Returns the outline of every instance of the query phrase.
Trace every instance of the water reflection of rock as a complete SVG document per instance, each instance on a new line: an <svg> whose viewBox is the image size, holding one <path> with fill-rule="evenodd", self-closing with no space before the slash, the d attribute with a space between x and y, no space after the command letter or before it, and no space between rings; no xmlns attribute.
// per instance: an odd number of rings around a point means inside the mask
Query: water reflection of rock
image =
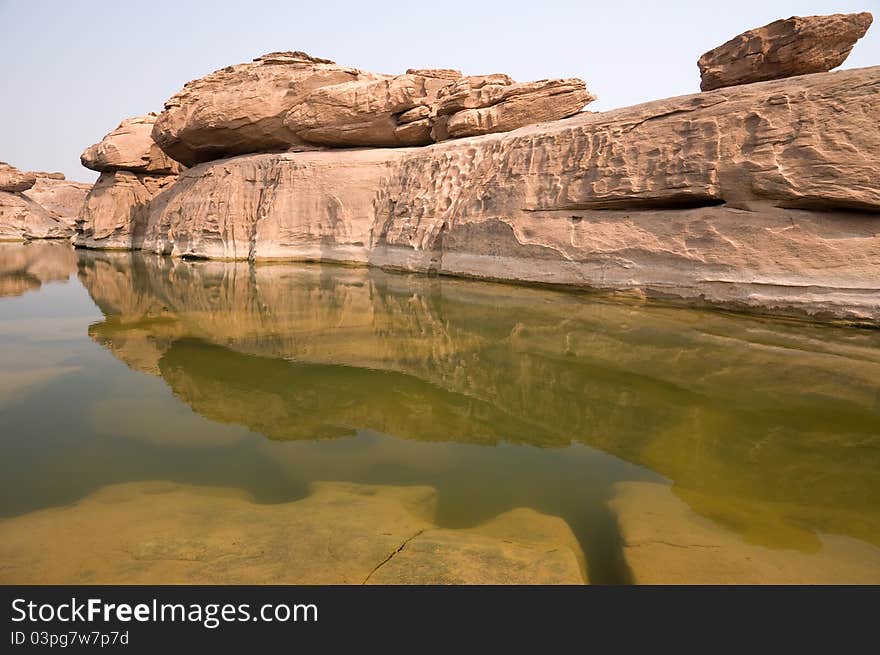
<svg viewBox="0 0 880 655"><path fill-rule="evenodd" d="M316 483L306 498L293 502L267 505L255 503L240 491L158 482L138 482L107 487L72 506L35 512L0 522L0 584L55 584L62 583L129 584L580 584L585 582L582 551L563 520L525 509L510 511L478 527L465 530L438 529L433 522L436 494L432 488L357 485L344 483Z"/></svg>
<svg viewBox="0 0 880 655"><path fill-rule="evenodd" d="M75 272L77 267L75 254L69 243L54 241L41 241L24 244L18 243L0 243L0 297L18 296L32 290L39 289L42 284L57 281L65 281Z"/></svg>
<svg viewBox="0 0 880 655"><path fill-rule="evenodd" d="M408 438L490 443L501 439L542 446L559 446L575 440L647 466L673 480L673 492L697 512L734 531L751 543L810 551L821 548L820 532L847 535L880 545L880 508L872 501L880 492L880 337L878 333L636 304L596 302L574 295L471 282L407 277L369 270L312 266L173 261L135 254L83 253L79 261L80 277L107 318L91 328L91 335L134 368L161 375L182 399L210 419L244 424L276 439L338 436L365 427Z"/></svg>

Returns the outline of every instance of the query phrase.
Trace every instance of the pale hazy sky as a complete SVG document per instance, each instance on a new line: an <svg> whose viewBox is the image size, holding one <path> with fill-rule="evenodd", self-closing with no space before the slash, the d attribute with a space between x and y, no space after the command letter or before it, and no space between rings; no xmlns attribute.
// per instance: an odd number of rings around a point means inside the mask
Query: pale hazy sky
<svg viewBox="0 0 880 655"><path fill-rule="evenodd" d="M375 2L222 0L200 2L183 0L50 1L0 0L0 53L2 88L0 103L0 158L24 170L61 170L71 179L92 181L97 175L79 165L79 153L127 117L160 110L165 100L188 81L224 66L247 61L269 51L298 50L375 72L399 73L410 67L453 67L469 74L504 72L521 81L554 77L581 77L599 98L589 109L602 110L699 90L698 56L738 33L787 16L872 11L880 22L878 0L740 0L731 2L681 0L531 1L460 0ZM843 68L880 65L880 25L875 24L856 46Z"/></svg>

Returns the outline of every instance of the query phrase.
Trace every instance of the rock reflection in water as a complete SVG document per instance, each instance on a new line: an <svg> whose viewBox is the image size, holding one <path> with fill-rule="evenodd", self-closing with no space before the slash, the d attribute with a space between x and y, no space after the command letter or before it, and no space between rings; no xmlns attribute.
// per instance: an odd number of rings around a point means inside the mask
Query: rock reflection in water
<svg viewBox="0 0 880 655"><path fill-rule="evenodd" d="M107 318L91 327L92 337L133 368L161 376L182 400L211 420L244 425L274 440L332 438L367 428L407 439L482 444L511 442L551 448L579 442L652 469L672 481L672 491L694 511L758 546L814 552L822 548L821 532L880 542L880 390L880 333L623 302L602 302L577 295L455 280L416 278L371 270L321 266L176 261L137 254L81 254L79 277Z"/></svg>

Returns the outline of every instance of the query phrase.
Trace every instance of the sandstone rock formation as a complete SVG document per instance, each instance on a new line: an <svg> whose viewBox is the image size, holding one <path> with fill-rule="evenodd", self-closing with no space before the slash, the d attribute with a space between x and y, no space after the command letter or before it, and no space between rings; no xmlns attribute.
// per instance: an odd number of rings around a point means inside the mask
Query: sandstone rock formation
<svg viewBox="0 0 880 655"><path fill-rule="evenodd" d="M150 202L178 178L173 175L152 175L120 170L102 173L87 195L77 221L75 244L79 247L115 249L130 249L140 242Z"/></svg>
<svg viewBox="0 0 880 655"><path fill-rule="evenodd" d="M49 211L40 204L22 193L32 188L37 183L37 176L33 173L25 173L4 162L0 162L0 241L15 241L48 238L66 238L72 236L74 229L60 219L60 215L53 211Z"/></svg>
<svg viewBox="0 0 880 655"><path fill-rule="evenodd" d="M35 172L36 184L22 194L41 205L52 217L62 221L71 229L75 229L76 222L82 209L87 195L93 185L91 184L66 180L63 174Z"/></svg>
<svg viewBox="0 0 880 655"><path fill-rule="evenodd" d="M444 88L461 80L461 72L449 69L411 69L399 76L380 75L339 66L328 60L315 58L301 52L268 53L249 64L234 65L187 84L182 91L170 99L155 124L153 137L167 154L186 165L247 153L311 149L317 147L377 147L422 146L443 138L507 131L532 123L564 118L580 111L593 98L581 80L546 80L518 85L505 75L462 78L475 89L472 100L464 104L472 110L450 119L450 104L439 114L434 110ZM476 91L487 82L503 82L505 89L493 95ZM448 133L443 126L453 119L454 130ZM436 116L440 125L433 130Z"/></svg>
<svg viewBox="0 0 880 655"><path fill-rule="evenodd" d="M698 61L701 77L701 89L705 91L742 84L828 71L843 63L857 40L864 35L874 19L869 12L854 14L838 14L823 16L794 17L774 22L762 27L744 32L718 47L703 54Z"/></svg>
<svg viewBox="0 0 880 655"><path fill-rule="evenodd" d="M304 142L337 147L354 146L371 146L375 147L427 145L432 142L426 115L439 90L449 84L456 71L421 71L385 79L358 81L321 87L302 97L285 116L284 125Z"/></svg>
<svg viewBox="0 0 880 655"><path fill-rule="evenodd" d="M22 192L32 187L36 181L35 173L23 172L5 162L0 162L0 192Z"/></svg>
<svg viewBox="0 0 880 655"><path fill-rule="evenodd" d="M506 76L482 76L473 78L466 78L451 86L441 90L441 96L435 111L436 117L434 131L434 140L440 140L509 131L531 124L562 119L580 112L586 104L595 100L595 96L588 92L583 81L577 79L547 80L525 83L515 83Z"/></svg>
<svg viewBox="0 0 880 655"><path fill-rule="evenodd" d="M156 113L150 113L145 115L124 120L117 128L108 134L99 142L87 148L81 155L81 162L84 167L101 172L110 172L125 170L139 173L160 174L178 174L181 169L180 164L166 155L152 139L153 126L156 121Z"/></svg>
<svg viewBox="0 0 880 655"><path fill-rule="evenodd" d="M478 138L455 140L423 148L252 155L204 164L184 173L159 203L151 205L143 229L143 248L177 256L301 259L358 262L413 271L613 289L635 289L648 294L870 322L880 319L878 287L880 180L880 67L779 80L664 100ZM466 113L471 92L458 96Z"/></svg>
<svg viewBox="0 0 880 655"><path fill-rule="evenodd" d="M145 208L150 201L173 182L183 167L164 153L152 139L152 129L156 119L155 113L125 120L99 143L88 147L81 156L83 166L102 172L99 179L90 190L79 212L75 242L78 247L129 249L140 236L137 231L143 226Z"/></svg>
<svg viewBox="0 0 880 655"><path fill-rule="evenodd" d="M260 56L251 63L228 67L186 84L181 91L168 100L153 129L153 138L170 157L188 166L201 162L242 153L283 150L305 143L284 122L285 115L303 97L319 87L348 82L381 80L387 77L337 65L329 60L313 57L301 52L278 52Z"/></svg>
<svg viewBox="0 0 880 655"><path fill-rule="evenodd" d="M43 510L0 522L0 580L5 584L23 583L62 584L357 584L372 583L403 584L483 583L584 584L584 577L578 563L579 548L564 521L523 509L474 530L438 530L432 523L437 493L430 487L371 486L342 483L316 483L306 499L281 504L258 504L240 492L159 482L138 482L107 487L71 507ZM517 521L526 525L512 540L509 533Z"/></svg>

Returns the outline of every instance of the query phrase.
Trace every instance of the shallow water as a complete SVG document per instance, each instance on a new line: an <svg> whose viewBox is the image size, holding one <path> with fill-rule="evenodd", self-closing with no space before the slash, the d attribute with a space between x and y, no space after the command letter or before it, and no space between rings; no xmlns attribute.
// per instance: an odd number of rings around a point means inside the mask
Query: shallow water
<svg viewBox="0 0 880 655"><path fill-rule="evenodd" d="M116 581L243 581L247 574L204 569L212 543L203 530L149 507L150 492L132 482L176 482L174 508L207 490L219 499L235 493L254 508L301 508L321 480L377 486L379 497L413 485L432 489L434 504L418 525L459 535L520 507L563 520L575 537L573 548L590 582L879 582L880 559L880 332L605 299L579 294L322 265L185 262L133 253L74 252L64 244L0 245L0 553L0 581L32 581L42 565L51 582ZM341 500L317 516L344 531L355 513L388 536L386 513L371 518ZM130 513L103 514L109 489L131 503L149 539L125 536ZM85 525L126 542L86 566ZM170 549L186 550L187 569L161 570L142 565ZM337 582L330 556L309 551L313 581ZM504 542L542 543L531 527L513 527ZM291 529L266 539L279 552L302 535ZM223 524L227 505L216 500L211 531ZM42 546L49 540L65 543L63 560ZM272 515L241 532L258 536ZM270 574L280 583L289 563Z"/></svg>

